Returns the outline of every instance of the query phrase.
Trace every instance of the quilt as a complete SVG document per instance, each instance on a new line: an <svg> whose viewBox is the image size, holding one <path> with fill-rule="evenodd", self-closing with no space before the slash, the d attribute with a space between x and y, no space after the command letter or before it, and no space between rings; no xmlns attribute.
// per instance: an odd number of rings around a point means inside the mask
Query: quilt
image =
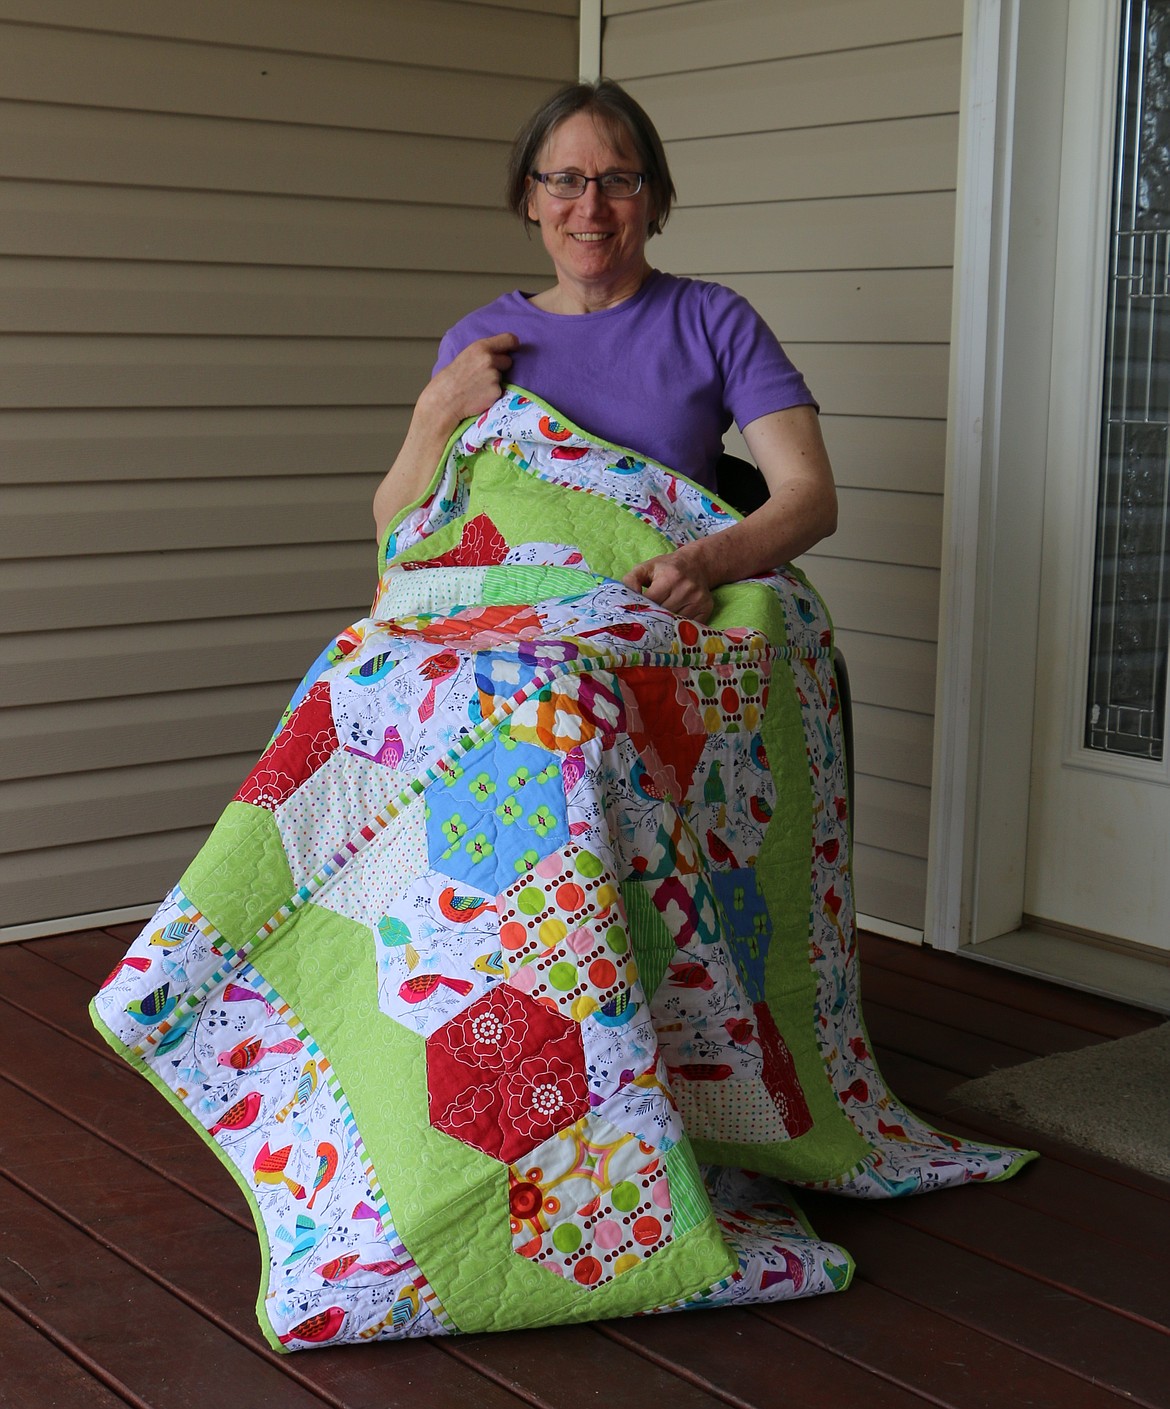
<svg viewBox="0 0 1170 1409"><path fill-rule="evenodd" d="M829 616L809 582L791 567L719 588L709 623L678 619L619 581L633 564L730 524L735 511L670 469L593 437L515 386L452 438L427 495L400 515L382 543L373 608L329 643L296 691L273 737L200 851L93 1001L93 1021L109 1042L168 1098L235 1176L254 1214L264 1256L257 1316L271 1345L284 1350L784 1299L845 1288L854 1266L846 1250L818 1239L792 1200L794 1184L869 1199L1011 1176L1032 1152L972 1144L928 1127L895 1099L876 1068L859 1007L846 778Z"/></svg>

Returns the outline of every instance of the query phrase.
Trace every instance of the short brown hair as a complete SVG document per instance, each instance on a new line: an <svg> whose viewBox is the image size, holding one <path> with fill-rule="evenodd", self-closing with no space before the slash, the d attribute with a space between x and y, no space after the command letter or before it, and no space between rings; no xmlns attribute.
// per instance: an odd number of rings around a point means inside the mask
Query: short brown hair
<svg viewBox="0 0 1170 1409"><path fill-rule="evenodd" d="M529 193L528 178L534 174L537 155L556 127L578 112L590 112L613 137L629 137L640 162L655 213L649 228L650 236L662 232L676 194L660 136L643 108L615 82L601 77L596 83L580 82L563 86L532 115L514 140L508 167L506 193L509 207L514 210L527 229L532 223L527 212Z"/></svg>

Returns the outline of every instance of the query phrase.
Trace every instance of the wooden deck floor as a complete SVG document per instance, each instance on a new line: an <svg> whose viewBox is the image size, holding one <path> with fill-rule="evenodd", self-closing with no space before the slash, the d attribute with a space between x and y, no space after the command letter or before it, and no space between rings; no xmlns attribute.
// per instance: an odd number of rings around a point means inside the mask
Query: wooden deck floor
<svg viewBox="0 0 1170 1409"><path fill-rule="evenodd" d="M0 1404L24 1408L219 1405L249 1409L400 1405L416 1409L711 1408L715 1406L886 1409L925 1405L1114 1409L1122 1403L1170 1407L1170 1185L949 1104L947 1091L965 1076L1144 1029L1158 1017L950 956L869 938L863 942L866 1012L885 1075L901 1097L951 1130L1037 1145L1047 1157L1008 1183L877 1205L801 1195L816 1230L851 1249L860 1270L848 1293L752 1311L713 1311L570 1328L274 1355L259 1336L252 1311L259 1264L250 1215L231 1179L142 1080L116 1060L88 1025L85 1006L135 927L0 946Z"/></svg>

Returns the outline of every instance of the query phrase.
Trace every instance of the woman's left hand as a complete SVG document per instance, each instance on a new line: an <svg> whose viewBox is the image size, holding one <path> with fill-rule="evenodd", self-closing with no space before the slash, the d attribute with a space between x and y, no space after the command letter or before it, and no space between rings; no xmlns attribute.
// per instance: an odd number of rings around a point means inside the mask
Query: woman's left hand
<svg viewBox="0 0 1170 1409"><path fill-rule="evenodd" d="M678 616L705 623L710 618L714 605L707 573L697 555L679 550L646 560L634 567L622 579L624 585L639 592Z"/></svg>

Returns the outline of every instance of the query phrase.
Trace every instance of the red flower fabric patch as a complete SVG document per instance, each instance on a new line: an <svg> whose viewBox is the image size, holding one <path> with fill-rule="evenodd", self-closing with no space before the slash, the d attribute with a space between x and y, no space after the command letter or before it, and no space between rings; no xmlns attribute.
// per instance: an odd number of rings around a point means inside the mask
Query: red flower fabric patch
<svg viewBox="0 0 1170 1409"><path fill-rule="evenodd" d="M333 724L329 682L321 681L311 687L279 733L262 755L236 795L236 799L272 810L287 799L310 777L316 772L340 746Z"/></svg>
<svg viewBox="0 0 1170 1409"><path fill-rule="evenodd" d="M436 1031L427 1040L427 1080L431 1125L503 1162L509 1164L588 1112L589 1104L583 1044L579 1025L505 985L498 985Z"/></svg>

